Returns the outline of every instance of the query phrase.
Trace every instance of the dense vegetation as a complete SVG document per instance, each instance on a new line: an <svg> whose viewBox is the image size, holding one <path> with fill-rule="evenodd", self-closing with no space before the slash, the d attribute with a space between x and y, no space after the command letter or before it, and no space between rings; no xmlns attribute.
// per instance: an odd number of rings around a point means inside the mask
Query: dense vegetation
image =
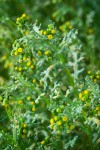
<svg viewBox="0 0 100 150"><path fill-rule="evenodd" d="M46 0L0 0L0 34L0 101L0 107L1 111L0 120L0 150L61 150L99 150L100 146L100 45L99 47L100 39L100 20L99 22L100 14L100 4L99 0L92 1L88 0Z"/></svg>

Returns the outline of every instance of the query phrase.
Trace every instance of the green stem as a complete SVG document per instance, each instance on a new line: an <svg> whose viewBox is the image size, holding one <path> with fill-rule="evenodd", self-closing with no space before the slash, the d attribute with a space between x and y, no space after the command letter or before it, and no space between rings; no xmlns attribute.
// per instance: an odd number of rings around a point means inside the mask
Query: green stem
<svg viewBox="0 0 100 150"><path fill-rule="evenodd" d="M78 91L75 85L74 81L68 68L64 68L64 70L68 78L69 82L73 88L74 93L77 98L78 98ZM61 62L64 64L65 62L64 58L62 54L59 54Z"/></svg>

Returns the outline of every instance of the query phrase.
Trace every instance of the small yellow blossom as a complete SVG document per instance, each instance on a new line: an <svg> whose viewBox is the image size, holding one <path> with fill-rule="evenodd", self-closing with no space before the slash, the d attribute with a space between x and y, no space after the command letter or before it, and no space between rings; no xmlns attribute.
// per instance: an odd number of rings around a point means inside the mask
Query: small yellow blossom
<svg viewBox="0 0 100 150"><path fill-rule="evenodd" d="M33 106L32 111L35 112L36 110L35 106L34 108Z"/></svg>
<svg viewBox="0 0 100 150"><path fill-rule="evenodd" d="M97 79L94 79L95 84L97 81Z"/></svg>
<svg viewBox="0 0 100 150"><path fill-rule="evenodd" d="M5 60L7 59L7 56L3 55L5 56L1 56L3 57L0 59Z"/></svg>
<svg viewBox="0 0 100 150"><path fill-rule="evenodd" d="M36 83L36 79L33 79L32 82L35 83Z"/></svg>
<svg viewBox="0 0 100 150"><path fill-rule="evenodd" d="M92 34L93 33L93 29L89 28L91 29L88 29L88 33Z"/></svg>
<svg viewBox="0 0 100 150"><path fill-rule="evenodd" d="M26 129L23 129L22 133L23 131L24 135L26 133Z"/></svg>
<svg viewBox="0 0 100 150"><path fill-rule="evenodd" d="M86 103L86 106L89 107L91 105L88 103Z"/></svg>
<svg viewBox="0 0 100 150"><path fill-rule="evenodd" d="M72 29L74 27L71 25L70 24L69 29Z"/></svg>
<svg viewBox="0 0 100 150"><path fill-rule="evenodd" d="M54 116L54 120L57 121L58 119L58 117L56 116Z"/></svg>
<svg viewBox="0 0 100 150"><path fill-rule="evenodd" d="M28 16L26 14L22 14L22 18L26 18Z"/></svg>
<svg viewBox="0 0 100 150"><path fill-rule="evenodd" d="M66 23L67 26L70 26L70 22L68 20Z"/></svg>
<svg viewBox="0 0 100 150"><path fill-rule="evenodd" d="M23 124L23 127L26 128L27 126L27 124Z"/></svg>
<svg viewBox="0 0 100 150"><path fill-rule="evenodd" d="M24 33L26 34L24 35L28 35L29 33L30 32L26 30Z"/></svg>
<svg viewBox="0 0 100 150"><path fill-rule="evenodd" d="M75 126L73 125L71 125L70 128L70 130L73 130Z"/></svg>
<svg viewBox="0 0 100 150"><path fill-rule="evenodd" d="M18 103L19 104L23 104L23 100L19 100Z"/></svg>
<svg viewBox="0 0 100 150"><path fill-rule="evenodd" d="M47 55L51 54L50 53L49 49L48 51L47 49L44 54Z"/></svg>
<svg viewBox="0 0 100 150"><path fill-rule="evenodd" d="M18 55L18 51L15 51L14 54L16 57Z"/></svg>
<svg viewBox="0 0 100 150"><path fill-rule="evenodd" d="M52 31L51 29L51 33L54 34L57 32L53 29Z"/></svg>
<svg viewBox="0 0 100 150"><path fill-rule="evenodd" d="M96 107L95 110L98 111L99 109L99 107Z"/></svg>
<svg viewBox="0 0 100 150"><path fill-rule="evenodd" d="M25 57L23 57L23 60L26 61L28 59Z"/></svg>
<svg viewBox="0 0 100 150"><path fill-rule="evenodd" d="M85 89L84 94L88 95L90 93L88 92L90 91L86 90Z"/></svg>
<svg viewBox="0 0 100 150"><path fill-rule="evenodd" d="M88 74L91 74L91 71L88 71Z"/></svg>
<svg viewBox="0 0 100 150"><path fill-rule="evenodd" d="M85 101L84 97L82 97L81 100L84 101Z"/></svg>
<svg viewBox="0 0 100 150"><path fill-rule="evenodd" d="M54 37L51 35L52 34L48 35L48 39L52 39Z"/></svg>
<svg viewBox="0 0 100 150"><path fill-rule="evenodd" d="M22 67L19 67L18 70L21 71L22 71Z"/></svg>
<svg viewBox="0 0 100 150"><path fill-rule="evenodd" d="M96 77L98 80L100 77L98 74Z"/></svg>
<svg viewBox="0 0 100 150"><path fill-rule="evenodd" d="M31 65L31 61L28 61L26 65L29 66Z"/></svg>
<svg viewBox="0 0 100 150"><path fill-rule="evenodd" d="M96 112L99 114L97 115L100 115L100 111Z"/></svg>
<svg viewBox="0 0 100 150"><path fill-rule="evenodd" d="M43 34L46 35L47 33L47 31L44 31Z"/></svg>
<svg viewBox="0 0 100 150"><path fill-rule="evenodd" d="M27 100L31 100L31 97L29 96L28 95Z"/></svg>
<svg viewBox="0 0 100 150"><path fill-rule="evenodd" d="M16 70L18 70L18 67L13 68Z"/></svg>
<svg viewBox="0 0 100 150"><path fill-rule="evenodd" d="M42 30L40 30L40 34L43 34L45 32Z"/></svg>
<svg viewBox="0 0 100 150"><path fill-rule="evenodd" d="M33 101L29 104L34 105L36 103Z"/></svg>
<svg viewBox="0 0 100 150"><path fill-rule="evenodd" d="M44 139L41 143L43 145L45 143Z"/></svg>
<svg viewBox="0 0 100 150"><path fill-rule="evenodd" d="M20 20L20 18L17 18L16 21L19 22Z"/></svg>
<svg viewBox="0 0 100 150"><path fill-rule="evenodd" d="M41 56L43 54L41 53L43 52L39 51L37 52L38 56Z"/></svg>
<svg viewBox="0 0 100 150"><path fill-rule="evenodd" d="M65 116L63 116L62 119L64 121L68 121L68 118Z"/></svg>
<svg viewBox="0 0 100 150"><path fill-rule="evenodd" d="M79 96L80 100L82 97L82 93L80 93Z"/></svg>
<svg viewBox="0 0 100 150"><path fill-rule="evenodd" d="M93 76L90 76L91 79L93 79Z"/></svg>
<svg viewBox="0 0 100 150"><path fill-rule="evenodd" d="M56 123L60 126L63 124L61 123L63 122L59 121Z"/></svg>
<svg viewBox="0 0 100 150"><path fill-rule="evenodd" d="M33 69L35 68L34 65L31 65L30 68Z"/></svg>
<svg viewBox="0 0 100 150"><path fill-rule="evenodd" d="M52 119L50 119L50 123L53 124L54 124L54 120Z"/></svg>
<svg viewBox="0 0 100 150"><path fill-rule="evenodd" d="M18 52L22 53L23 49L22 48L18 48Z"/></svg>

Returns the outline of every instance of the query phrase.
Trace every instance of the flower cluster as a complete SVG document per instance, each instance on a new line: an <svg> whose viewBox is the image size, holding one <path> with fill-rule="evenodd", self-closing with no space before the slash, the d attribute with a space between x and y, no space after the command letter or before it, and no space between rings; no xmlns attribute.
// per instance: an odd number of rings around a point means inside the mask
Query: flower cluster
<svg viewBox="0 0 100 150"><path fill-rule="evenodd" d="M56 31L53 24L49 24L47 30L41 30L40 33L41 34L45 36L50 40L51 40L56 32Z"/></svg>
<svg viewBox="0 0 100 150"><path fill-rule="evenodd" d="M91 71L88 71L88 74L90 78L95 82L93 83L98 83L96 82L100 83L100 71L99 70L95 72Z"/></svg>
<svg viewBox="0 0 100 150"><path fill-rule="evenodd" d="M25 23L29 20L29 16L25 15L27 14L22 14L22 16L16 19L16 23L20 28L24 28L25 27Z"/></svg>

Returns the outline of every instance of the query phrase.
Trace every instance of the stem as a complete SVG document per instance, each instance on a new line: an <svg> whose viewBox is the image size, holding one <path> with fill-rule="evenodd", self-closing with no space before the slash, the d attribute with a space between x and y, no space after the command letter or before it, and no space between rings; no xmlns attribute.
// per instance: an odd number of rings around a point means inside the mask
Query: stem
<svg viewBox="0 0 100 150"><path fill-rule="evenodd" d="M74 81L68 68L64 68L64 70L68 78L69 82L73 88L74 93L77 98L78 98L78 91L75 85ZM60 59L63 65L65 62L64 58L62 54L58 55L60 56Z"/></svg>

